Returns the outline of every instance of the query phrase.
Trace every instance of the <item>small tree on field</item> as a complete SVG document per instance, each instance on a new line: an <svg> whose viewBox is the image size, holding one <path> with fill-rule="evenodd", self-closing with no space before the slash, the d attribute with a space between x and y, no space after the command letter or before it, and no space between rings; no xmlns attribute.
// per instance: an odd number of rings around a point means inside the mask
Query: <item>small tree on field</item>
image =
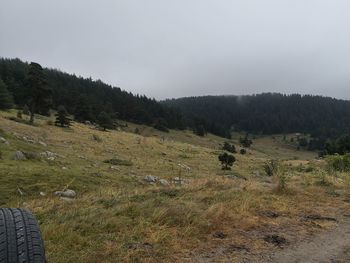
<svg viewBox="0 0 350 263"><path fill-rule="evenodd" d="M246 149L242 148L241 150L240 148L240 153L241 155L245 155L247 153Z"/></svg>
<svg viewBox="0 0 350 263"><path fill-rule="evenodd" d="M102 111L98 116L97 118L97 122L99 126L103 128L103 129L105 132L107 128L110 129L114 128L113 127L113 123L112 120L108 114L106 112Z"/></svg>
<svg viewBox="0 0 350 263"><path fill-rule="evenodd" d="M62 105L58 107L57 112L55 115L56 116L55 125L58 126L65 127L69 127L70 125L71 120L68 116L68 114L64 106L62 106Z"/></svg>
<svg viewBox="0 0 350 263"><path fill-rule="evenodd" d="M4 110L5 109L9 109L13 106L12 97L7 88L6 84L0 79L0 109Z"/></svg>
<svg viewBox="0 0 350 263"><path fill-rule="evenodd" d="M234 156L226 153L227 152L220 154L218 157L218 158L222 165L222 169L225 170L230 170L231 168L231 167L236 160Z"/></svg>
<svg viewBox="0 0 350 263"><path fill-rule="evenodd" d="M248 148L250 147L252 143L253 143L251 139L249 139L248 133L247 133L244 138L240 138L240 142L243 147Z"/></svg>
<svg viewBox="0 0 350 263"><path fill-rule="evenodd" d="M227 142L225 142L223 148L223 150L225 150L231 153L235 153L237 152L235 147L234 145Z"/></svg>

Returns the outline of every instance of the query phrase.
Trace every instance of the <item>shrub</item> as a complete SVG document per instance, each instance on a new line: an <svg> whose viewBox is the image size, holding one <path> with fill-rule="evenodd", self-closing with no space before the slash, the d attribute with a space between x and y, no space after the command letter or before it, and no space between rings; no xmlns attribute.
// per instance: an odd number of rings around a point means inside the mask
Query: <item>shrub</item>
<svg viewBox="0 0 350 263"><path fill-rule="evenodd" d="M279 168L275 171L275 175L274 176L277 182L276 189L277 192L284 192L286 190L287 186L287 175L284 169Z"/></svg>
<svg viewBox="0 0 350 263"><path fill-rule="evenodd" d="M105 159L104 163L108 163L114 165L118 165L131 166L133 165L131 161L123 160L115 158L112 159L106 160Z"/></svg>
<svg viewBox="0 0 350 263"><path fill-rule="evenodd" d="M342 156L338 155L329 156L327 159L328 168L332 170L342 172L346 172L350 171L350 154L347 154Z"/></svg>
<svg viewBox="0 0 350 263"><path fill-rule="evenodd" d="M98 142L102 142L102 140L98 135L94 134L92 136L93 140L97 141Z"/></svg>
<svg viewBox="0 0 350 263"><path fill-rule="evenodd" d="M234 145L227 142L225 142L223 148L223 150L225 150L231 153L235 153L237 152L235 147Z"/></svg>
<svg viewBox="0 0 350 263"><path fill-rule="evenodd" d="M241 155L245 155L247 151L245 150L247 149L242 148L241 150L240 148L240 153Z"/></svg>
<svg viewBox="0 0 350 263"><path fill-rule="evenodd" d="M17 112L17 118L22 119L22 112L23 111L19 110Z"/></svg>
<svg viewBox="0 0 350 263"><path fill-rule="evenodd" d="M266 173L268 176L272 176L277 172L278 168L278 162L275 160L271 160L267 161L264 165L264 169Z"/></svg>

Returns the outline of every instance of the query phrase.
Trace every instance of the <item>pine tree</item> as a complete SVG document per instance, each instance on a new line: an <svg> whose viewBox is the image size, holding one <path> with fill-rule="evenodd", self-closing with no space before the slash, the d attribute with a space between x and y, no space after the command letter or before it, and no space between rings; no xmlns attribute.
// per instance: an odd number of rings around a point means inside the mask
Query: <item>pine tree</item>
<svg viewBox="0 0 350 263"><path fill-rule="evenodd" d="M222 165L222 169L225 170L230 170L231 168L231 167L236 160L234 156L226 153L227 152L220 154L218 157L218 158Z"/></svg>
<svg viewBox="0 0 350 263"><path fill-rule="evenodd" d="M71 120L68 116L68 114L64 106L60 105L62 106L59 106L56 115L55 113L56 118L55 123L56 126L67 127L71 126L70 125Z"/></svg>
<svg viewBox="0 0 350 263"><path fill-rule="evenodd" d="M194 129L194 133L199 136L203 136L202 137L206 135L206 131L204 127L205 126L198 124L200 125L196 125Z"/></svg>
<svg viewBox="0 0 350 263"><path fill-rule="evenodd" d="M107 128L110 129L114 128L113 127L113 123L112 120L108 114L106 112L102 111L98 116L97 118L97 122L99 126L103 128L103 129L105 132Z"/></svg>
<svg viewBox="0 0 350 263"><path fill-rule="evenodd" d="M28 84L29 86L31 99L30 100L30 123L34 123L34 114L38 111L43 112L48 111L49 107L51 103L51 97L52 91L48 86L44 75L43 70L40 64L32 62L29 66L28 79Z"/></svg>
<svg viewBox="0 0 350 263"><path fill-rule="evenodd" d="M0 78L0 109L4 110L6 109L10 109L13 105L12 101L12 97L7 88L6 84Z"/></svg>
<svg viewBox="0 0 350 263"><path fill-rule="evenodd" d="M237 152L235 147L234 145L229 143L230 142L225 142L223 148L223 150L225 150L231 153L235 153Z"/></svg>
<svg viewBox="0 0 350 263"><path fill-rule="evenodd" d="M77 107L75 108L74 115L75 120L81 122L89 121L93 121L94 119L92 113L91 107L89 104L88 99L84 96L80 96L78 100Z"/></svg>
<svg viewBox="0 0 350 263"><path fill-rule="evenodd" d="M30 111L28 106L26 104L25 106L24 104L23 109L22 111L24 115L30 115Z"/></svg>

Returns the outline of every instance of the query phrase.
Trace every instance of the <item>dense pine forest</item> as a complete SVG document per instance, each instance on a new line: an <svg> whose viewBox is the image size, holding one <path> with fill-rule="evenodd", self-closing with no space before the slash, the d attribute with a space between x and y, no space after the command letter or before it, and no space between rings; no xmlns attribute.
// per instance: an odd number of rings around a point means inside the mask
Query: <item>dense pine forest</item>
<svg viewBox="0 0 350 263"><path fill-rule="evenodd" d="M331 138L350 131L350 101L340 100L326 97L306 95L304 96L296 94L291 95L287 95L271 93L243 96L213 96L193 97L167 100L162 103L180 109L184 115L186 124L190 126L203 125L206 131L223 136L225 136L229 130L244 131L257 134L305 133L311 134L314 137L324 137Z"/></svg>
<svg viewBox="0 0 350 263"><path fill-rule="evenodd" d="M119 88L108 85L99 80L93 80L90 78L84 78L62 72L58 70L44 68L43 72L46 82L45 84L52 93L50 107L57 110L59 106L64 106L68 113L73 114L78 121L95 121L101 112L105 112L111 117L143 124L152 125L162 128L183 128L181 115L175 110L161 104L154 99L147 98L146 96L134 95ZM5 85L11 96L15 104L21 107L29 104L31 96L28 81L29 64L17 59L10 59L0 58L0 78ZM47 107L37 109L38 113L46 114Z"/></svg>
<svg viewBox="0 0 350 263"><path fill-rule="evenodd" d="M76 121L88 121L96 123L104 129L113 128L112 121L119 119L152 126L165 132L170 128L181 129L190 128L198 135L203 136L208 132L230 139L232 132L245 132L255 134L276 134L299 133L311 135L307 139L301 141L300 145L311 150L325 150L329 153L345 153L350 151L350 101L340 100L327 97L295 94L289 95L270 93L242 96L208 96L171 99L160 102L145 96L135 95L104 83L102 81L79 77L54 69L43 68L37 63L27 63L17 59L9 59L1 58L0 63L0 108L4 109L15 106L24 111L47 114L49 109L57 109L57 123L62 126L69 126L68 114L72 115ZM36 107L33 110L33 100ZM35 86L42 86L39 90Z"/></svg>

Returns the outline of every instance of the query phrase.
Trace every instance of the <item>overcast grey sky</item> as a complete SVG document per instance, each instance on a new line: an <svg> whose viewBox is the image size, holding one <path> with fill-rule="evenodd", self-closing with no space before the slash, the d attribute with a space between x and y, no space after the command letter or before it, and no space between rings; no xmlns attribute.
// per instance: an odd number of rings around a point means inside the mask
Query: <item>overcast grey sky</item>
<svg viewBox="0 0 350 263"><path fill-rule="evenodd" d="M18 57L27 61L36 61L47 67L57 68L70 73L98 79L126 90L158 98L216 94L247 94L271 91L291 93L321 94L350 100L350 1L344 0L81 0L0 0L0 57Z"/></svg>

